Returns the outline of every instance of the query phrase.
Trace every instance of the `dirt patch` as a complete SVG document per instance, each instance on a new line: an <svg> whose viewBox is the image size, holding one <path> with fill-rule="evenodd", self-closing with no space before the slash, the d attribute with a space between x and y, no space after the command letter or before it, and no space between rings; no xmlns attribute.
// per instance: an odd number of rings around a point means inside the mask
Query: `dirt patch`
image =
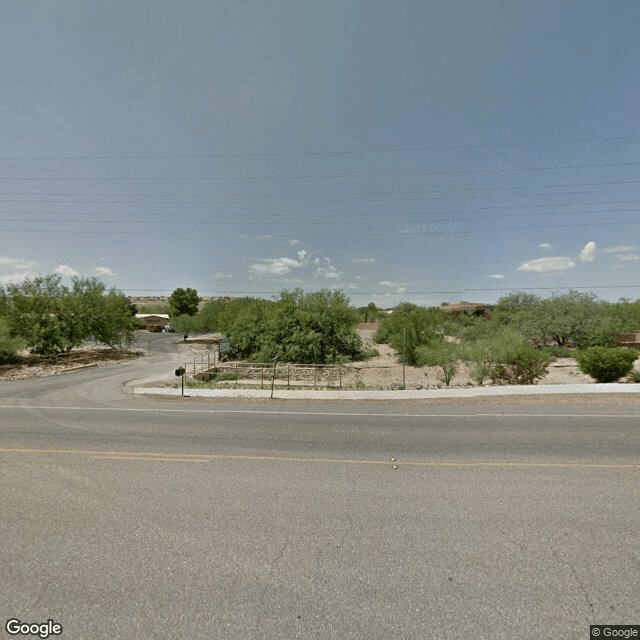
<svg viewBox="0 0 640 640"><path fill-rule="evenodd" d="M0 365L0 381L7 381L27 378L51 376L63 372L90 366L104 366L137 358L143 355L141 351L130 349L113 349L106 347L93 346L74 349L70 352L51 356L47 356L36 354L32 354L25 350L21 350L18 354L18 362Z"/></svg>

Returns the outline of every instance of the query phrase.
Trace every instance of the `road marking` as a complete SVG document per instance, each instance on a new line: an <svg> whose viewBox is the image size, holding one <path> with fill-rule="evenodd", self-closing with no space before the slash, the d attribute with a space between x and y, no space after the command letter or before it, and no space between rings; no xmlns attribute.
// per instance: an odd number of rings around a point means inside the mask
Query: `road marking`
<svg viewBox="0 0 640 640"><path fill-rule="evenodd" d="M401 418L453 418L457 419L487 417L501 417L510 418L519 417L554 418L631 418L636 419L640 418L640 414L561 414L527 413L479 413L457 414L409 413L321 412L290 411L211 409L201 409L185 408L181 409L139 408L55 406L29 405L0 405L0 409L20 409L54 411L122 412L149 413L183 413L187 412L201 414L238 414L261 415L325 416L336 417L378 417Z"/></svg>
<svg viewBox="0 0 640 640"><path fill-rule="evenodd" d="M95 455L91 456L91 459L106 460L144 460L156 462L158 461L169 462L181 462L204 463L210 462L210 459L196 459L180 457L153 457L151 458L142 456L126 455Z"/></svg>
<svg viewBox="0 0 640 640"><path fill-rule="evenodd" d="M239 461L311 463L369 465L390 465L389 459L382 460L378 459L313 458L289 456L251 455L247 454L199 454L155 452L104 451L96 450L42 449L15 448L0 448L0 453L34 455L70 455L85 456L94 459L106 459L144 461L207 462L224 460ZM394 464L401 466L426 467L480 467L497 468L498 467L604 469L640 471L640 464L573 463L552 462L546 463L519 461L511 462L455 461L409 461L395 460Z"/></svg>

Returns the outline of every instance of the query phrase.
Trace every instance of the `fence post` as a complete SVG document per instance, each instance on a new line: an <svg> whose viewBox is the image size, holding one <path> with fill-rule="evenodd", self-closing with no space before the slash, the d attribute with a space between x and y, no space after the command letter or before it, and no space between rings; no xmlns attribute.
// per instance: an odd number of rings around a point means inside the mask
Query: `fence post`
<svg viewBox="0 0 640 640"><path fill-rule="evenodd" d="M290 388L290 363L287 363L287 387Z"/></svg>
<svg viewBox="0 0 640 640"><path fill-rule="evenodd" d="M338 365L339 377L339 387L342 388L342 375L341 364Z"/></svg>
<svg viewBox="0 0 640 640"><path fill-rule="evenodd" d="M277 357L274 361L271 386L271 393L270 397L273 398L274 387L276 370L277 364Z"/></svg>
<svg viewBox="0 0 640 640"><path fill-rule="evenodd" d="M236 378L235 382L237 383L235 385L237 388L238 384L238 363L236 363L235 366L235 370Z"/></svg>

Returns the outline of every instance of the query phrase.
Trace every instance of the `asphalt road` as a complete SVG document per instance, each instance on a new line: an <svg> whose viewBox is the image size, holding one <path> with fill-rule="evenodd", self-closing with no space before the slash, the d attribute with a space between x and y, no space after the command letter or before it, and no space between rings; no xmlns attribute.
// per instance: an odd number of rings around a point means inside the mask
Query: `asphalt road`
<svg viewBox="0 0 640 640"><path fill-rule="evenodd" d="M67 639L194 638L377 638L588 639L590 623L640 624L640 403L633 398L542 397L400 403L245 401L137 398L121 387L125 381L171 369L176 361L161 341L154 355L141 361L0 385L0 623L0 638L9 638L4 621L59 622Z"/></svg>

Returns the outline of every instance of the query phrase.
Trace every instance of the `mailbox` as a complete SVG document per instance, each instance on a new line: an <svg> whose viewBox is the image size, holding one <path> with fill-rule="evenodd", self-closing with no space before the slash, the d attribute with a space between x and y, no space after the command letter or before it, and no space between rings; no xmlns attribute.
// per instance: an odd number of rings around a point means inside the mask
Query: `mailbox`
<svg viewBox="0 0 640 640"><path fill-rule="evenodd" d="M175 375L177 376L181 376L185 374L186 373L186 369L184 367L180 367L175 370Z"/></svg>

